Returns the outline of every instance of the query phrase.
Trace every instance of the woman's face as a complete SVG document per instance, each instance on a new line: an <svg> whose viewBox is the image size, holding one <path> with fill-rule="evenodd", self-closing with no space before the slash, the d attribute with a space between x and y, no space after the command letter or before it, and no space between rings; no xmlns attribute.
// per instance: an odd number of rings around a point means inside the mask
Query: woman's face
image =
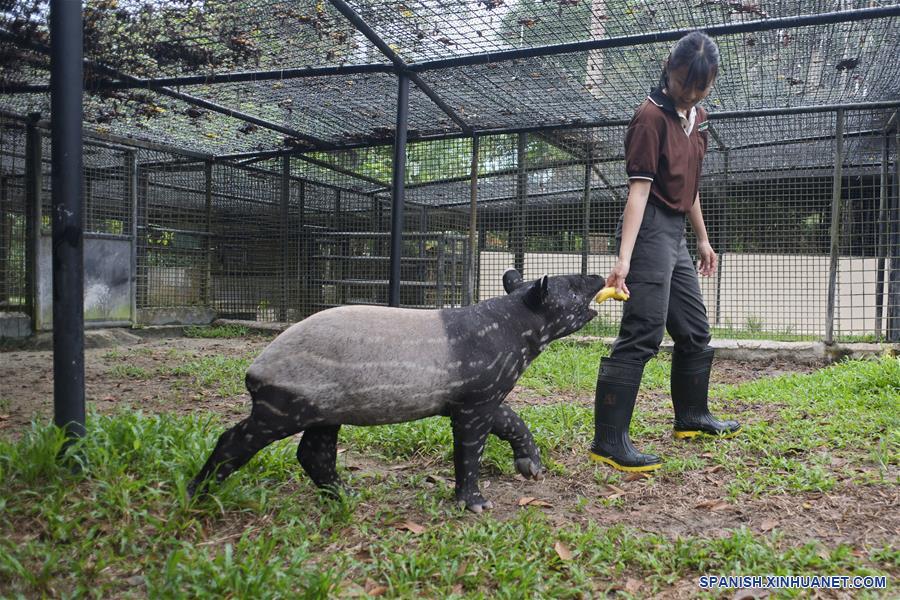
<svg viewBox="0 0 900 600"><path fill-rule="evenodd" d="M667 93L672 99L679 110L689 111L693 107L708 96L714 82L714 78L707 82L705 87L703 82L691 82L690 84L686 81L689 68L688 65L680 68L667 71Z"/></svg>

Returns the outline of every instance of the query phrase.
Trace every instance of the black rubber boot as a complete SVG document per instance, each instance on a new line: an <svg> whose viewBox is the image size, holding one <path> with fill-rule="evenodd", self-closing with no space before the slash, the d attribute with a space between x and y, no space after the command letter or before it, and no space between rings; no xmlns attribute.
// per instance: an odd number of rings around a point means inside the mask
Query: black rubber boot
<svg viewBox="0 0 900 600"><path fill-rule="evenodd" d="M602 358L595 396L595 436L590 451L590 458L595 461L607 464L620 471L638 472L655 470L662 465L659 456L639 452L633 445L629 436L629 427L643 370L643 363Z"/></svg>
<svg viewBox="0 0 900 600"><path fill-rule="evenodd" d="M671 373L671 393L675 415L674 422L674 437L678 439L691 438L699 436L710 436L728 438L737 435L742 427L735 420L721 421L712 416L708 409L708 394L709 380L714 353L714 348L708 348L700 352L693 354L673 353Z"/></svg>

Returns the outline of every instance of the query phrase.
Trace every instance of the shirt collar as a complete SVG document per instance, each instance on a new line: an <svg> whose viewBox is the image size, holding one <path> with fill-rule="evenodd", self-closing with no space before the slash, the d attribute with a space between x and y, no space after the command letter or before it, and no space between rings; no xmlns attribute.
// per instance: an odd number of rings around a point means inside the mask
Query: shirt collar
<svg viewBox="0 0 900 600"><path fill-rule="evenodd" d="M648 97L655 105L673 114L677 115L673 100L663 92L661 87L658 87L651 91Z"/></svg>

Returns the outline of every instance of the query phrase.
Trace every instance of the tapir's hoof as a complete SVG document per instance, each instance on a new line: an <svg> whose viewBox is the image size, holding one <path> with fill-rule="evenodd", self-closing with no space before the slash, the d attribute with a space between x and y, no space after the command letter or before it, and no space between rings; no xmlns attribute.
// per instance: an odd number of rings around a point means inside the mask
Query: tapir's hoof
<svg viewBox="0 0 900 600"><path fill-rule="evenodd" d="M191 500L203 497L208 493L208 481L199 481L194 479L187 485L186 490L187 499Z"/></svg>
<svg viewBox="0 0 900 600"><path fill-rule="evenodd" d="M515 466L518 472L524 477L528 479L538 479L543 471L542 465L539 460L534 460L530 458L520 458L515 460Z"/></svg>
<svg viewBox="0 0 900 600"><path fill-rule="evenodd" d="M342 481L339 481L334 483L319 486L319 490L322 495L328 499L337 500L354 497L355 493L353 489L348 486Z"/></svg>
<svg viewBox="0 0 900 600"><path fill-rule="evenodd" d="M485 510L489 510L493 509L493 503L489 500L484 499L480 494L473 494L466 498L457 498L457 503L460 508L464 508L478 514L482 513Z"/></svg>

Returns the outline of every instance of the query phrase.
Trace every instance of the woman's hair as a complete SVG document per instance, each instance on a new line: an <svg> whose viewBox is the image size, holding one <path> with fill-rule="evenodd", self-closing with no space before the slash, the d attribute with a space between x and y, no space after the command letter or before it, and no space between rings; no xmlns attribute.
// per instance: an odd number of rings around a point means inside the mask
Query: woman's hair
<svg viewBox="0 0 900 600"><path fill-rule="evenodd" d="M659 84L661 88L666 87L668 72L688 66L686 84L705 87L717 76L719 61L719 50L714 41L707 35L699 31L694 31L681 38L673 47L662 71Z"/></svg>

